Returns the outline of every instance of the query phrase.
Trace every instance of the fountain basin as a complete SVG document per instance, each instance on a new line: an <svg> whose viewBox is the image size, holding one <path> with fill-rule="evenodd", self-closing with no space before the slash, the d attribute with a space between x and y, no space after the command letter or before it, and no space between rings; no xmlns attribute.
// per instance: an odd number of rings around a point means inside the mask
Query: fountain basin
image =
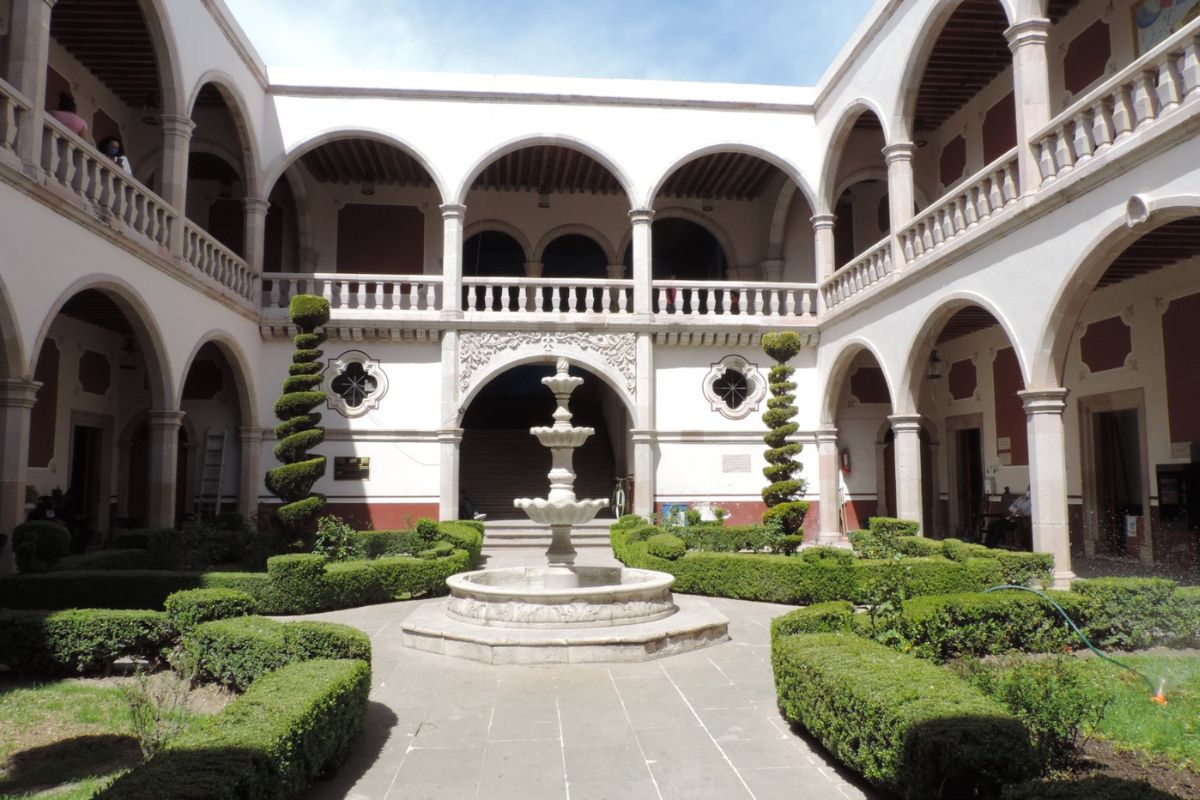
<svg viewBox="0 0 1200 800"><path fill-rule="evenodd" d="M550 427L536 427L530 429L530 433L536 437L541 445L547 448L579 448L594 432L594 428L576 427L563 429Z"/></svg>
<svg viewBox="0 0 1200 800"><path fill-rule="evenodd" d="M575 525L590 522L598 512L609 506L609 501L605 499L572 500L559 502L541 498L518 498L513 501L515 507L524 511L534 522L547 525Z"/></svg>
<svg viewBox="0 0 1200 800"><path fill-rule="evenodd" d="M445 610L451 618L478 625L506 628L580 628L631 625L659 620L674 614L677 609L670 590L675 578L665 573L617 567L581 567L570 569L577 585L561 586L561 571L540 567L481 570L452 576L446 581L451 593Z"/></svg>

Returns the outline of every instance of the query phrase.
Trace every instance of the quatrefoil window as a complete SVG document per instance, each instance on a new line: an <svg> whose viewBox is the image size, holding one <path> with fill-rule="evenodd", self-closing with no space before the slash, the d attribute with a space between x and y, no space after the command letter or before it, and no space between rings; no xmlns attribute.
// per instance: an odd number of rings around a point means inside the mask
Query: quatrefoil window
<svg viewBox="0 0 1200 800"><path fill-rule="evenodd" d="M739 371L731 368L726 370L723 374L713 382L713 391L730 410L737 410L747 399L750 393L749 383L745 375Z"/></svg>
<svg viewBox="0 0 1200 800"><path fill-rule="evenodd" d="M729 419L743 419L758 410L765 395L766 383L755 364L738 355L731 355L712 365L702 384L703 393L712 410Z"/></svg>
<svg viewBox="0 0 1200 800"><path fill-rule="evenodd" d="M388 385L387 377L379 363L362 351L352 350L344 353L335 359L330 360L326 375L326 390L328 397L328 407L347 417L361 416L379 407L381 400L386 393Z"/></svg>

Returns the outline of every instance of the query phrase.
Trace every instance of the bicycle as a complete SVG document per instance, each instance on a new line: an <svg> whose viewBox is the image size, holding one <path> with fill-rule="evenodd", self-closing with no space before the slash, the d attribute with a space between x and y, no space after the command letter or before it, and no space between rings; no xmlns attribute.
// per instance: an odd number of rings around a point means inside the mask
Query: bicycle
<svg viewBox="0 0 1200 800"><path fill-rule="evenodd" d="M611 504L615 517L619 518L625 515L627 504L627 493L628 477L617 477L615 483Z"/></svg>

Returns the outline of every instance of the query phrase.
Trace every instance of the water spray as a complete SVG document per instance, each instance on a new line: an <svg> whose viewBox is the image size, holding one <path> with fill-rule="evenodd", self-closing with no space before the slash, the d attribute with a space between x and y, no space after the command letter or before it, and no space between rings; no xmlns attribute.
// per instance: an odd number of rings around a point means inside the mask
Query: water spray
<svg viewBox="0 0 1200 800"><path fill-rule="evenodd" d="M1096 656L1138 676L1144 681L1150 690L1152 701L1160 705L1168 705L1164 693L1165 679L1160 679L1157 689L1153 683L1147 676L1134 668L1120 661L1105 654L1096 648L1057 602L1044 592L1026 586L1010 585L999 585L985 589L985 593L990 593L1002 590L1015 590L1028 592L1036 595L1046 600L1054 607L1080 639Z"/></svg>

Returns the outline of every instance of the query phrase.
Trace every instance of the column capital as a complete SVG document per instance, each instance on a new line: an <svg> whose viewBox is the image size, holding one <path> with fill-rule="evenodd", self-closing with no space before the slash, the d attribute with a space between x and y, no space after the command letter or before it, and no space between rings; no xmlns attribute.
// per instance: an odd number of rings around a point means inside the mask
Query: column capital
<svg viewBox="0 0 1200 800"><path fill-rule="evenodd" d="M621 263L619 264L611 264L607 265L607 277L612 280L618 280L623 278L626 270L625 264Z"/></svg>
<svg viewBox="0 0 1200 800"><path fill-rule="evenodd" d="M444 220L456 219L461 220L465 218L466 210L466 206L461 204L443 204L439 206Z"/></svg>
<svg viewBox="0 0 1200 800"><path fill-rule="evenodd" d="M181 410L170 410L152 409L147 412L147 423L149 428L153 430L164 430L177 429L181 427L183 420L186 416L185 412Z"/></svg>
<svg viewBox="0 0 1200 800"><path fill-rule="evenodd" d="M42 386L41 382L19 379L0 379L0 407L32 408L36 401L37 392Z"/></svg>
<svg viewBox="0 0 1200 800"><path fill-rule="evenodd" d="M813 226L814 230L829 229L833 229L836 219L836 215L831 213L813 215L810 219Z"/></svg>
<svg viewBox="0 0 1200 800"><path fill-rule="evenodd" d="M835 428L822 428L813 432L818 445L825 444L836 444L838 440L838 430Z"/></svg>
<svg viewBox="0 0 1200 800"><path fill-rule="evenodd" d="M1022 400L1025 410L1028 415L1042 414L1047 415L1062 415L1066 408L1066 398L1070 390L1063 388L1050 388L1018 391L1018 395Z"/></svg>
<svg viewBox="0 0 1200 800"><path fill-rule="evenodd" d="M650 224L653 220L656 212L652 209L633 209L627 212L633 224Z"/></svg>
<svg viewBox="0 0 1200 800"><path fill-rule="evenodd" d="M1006 29L1004 33L1010 48L1014 53L1023 46L1030 45L1045 46L1051 25L1050 19L1044 18L1031 18L1017 23Z"/></svg>
<svg viewBox="0 0 1200 800"><path fill-rule="evenodd" d="M653 444L657 438L657 431L649 429L632 429L630 432L631 439L634 444Z"/></svg>
<svg viewBox="0 0 1200 800"><path fill-rule="evenodd" d="M58 0L43 0L47 7L52 10L55 6Z"/></svg>
<svg viewBox="0 0 1200 800"><path fill-rule="evenodd" d="M160 117L163 128L164 135L180 137L190 140L191 137L196 127L196 123L189 117L180 115L163 113Z"/></svg>
<svg viewBox="0 0 1200 800"><path fill-rule="evenodd" d="M921 428L921 423L922 417L918 414L899 414L887 416L887 418L894 432L898 433L903 432L919 432Z"/></svg>
<svg viewBox="0 0 1200 800"><path fill-rule="evenodd" d="M254 426L244 426L238 428L238 433L240 441L244 444L254 444L261 443L264 438L264 429Z"/></svg>
<svg viewBox="0 0 1200 800"><path fill-rule="evenodd" d="M265 216L268 212L271 204L268 200L256 197L247 197L244 201L245 208L249 212Z"/></svg>
<svg viewBox="0 0 1200 800"><path fill-rule="evenodd" d="M457 445L461 443L463 436L463 428L448 428L437 430L437 438L440 444L452 444Z"/></svg>
<svg viewBox="0 0 1200 800"><path fill-rule="evenodd" d="M914 159L916 146L911 142L898 142L885 146L882 150L886 163L890 165L894 162L910 162Z"/></svg>

